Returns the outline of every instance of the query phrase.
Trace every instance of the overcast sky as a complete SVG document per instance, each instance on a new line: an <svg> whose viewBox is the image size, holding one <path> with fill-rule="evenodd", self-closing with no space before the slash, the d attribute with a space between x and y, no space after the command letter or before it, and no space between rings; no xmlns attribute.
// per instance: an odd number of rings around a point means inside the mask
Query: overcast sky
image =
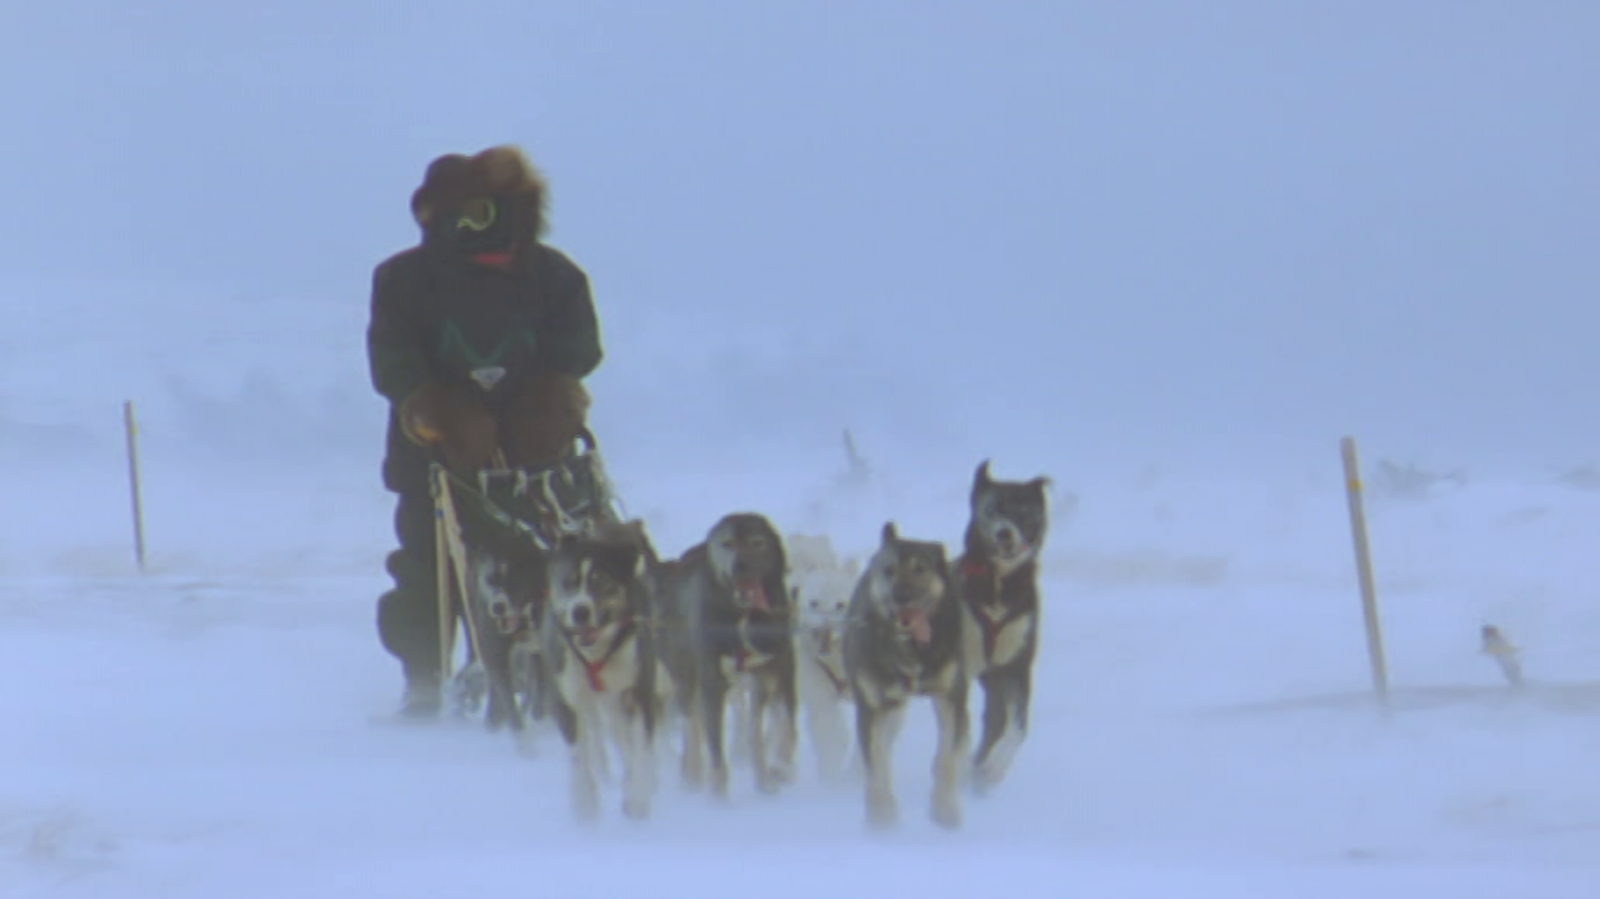
<svg viewBox="0 0 1600 899"><path fill-rule="evenodd" d="M900 0L448 3L290 0L270 4L54 2L9 5L0 16L0 165L11 212L0 219L0 266L11 280L73 275L210 285L246 319L262 297L292 294L365 307L372 265L415 239L407 198L433 155L519 142L552 180L552 240L590 270L612 354L594 384L610 415L653 414L675 393L689 413L798 429L850 423L974 452L1000 445L1118 456L1183 445L1205 454L1272 441L1331 447L1343 432L1420 453L1565 462L1600 453L1595 344L1600 323L1600 2L944 2ZM136 289L104 303L153 302Z"/></svg>

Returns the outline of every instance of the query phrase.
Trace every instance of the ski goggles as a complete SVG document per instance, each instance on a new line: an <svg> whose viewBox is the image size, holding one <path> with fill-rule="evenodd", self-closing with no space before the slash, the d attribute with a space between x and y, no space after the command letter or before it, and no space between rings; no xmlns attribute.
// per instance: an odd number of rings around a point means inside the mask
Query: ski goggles
<svg viewBox="0 0 1600 899"><path fill-rule="evenodd" d="M476 198L463 201L457 213L455 228L458 232L465 231L476 233L482 233L493 227L498 218L498 205L494 200L486 198Z"/></svg>

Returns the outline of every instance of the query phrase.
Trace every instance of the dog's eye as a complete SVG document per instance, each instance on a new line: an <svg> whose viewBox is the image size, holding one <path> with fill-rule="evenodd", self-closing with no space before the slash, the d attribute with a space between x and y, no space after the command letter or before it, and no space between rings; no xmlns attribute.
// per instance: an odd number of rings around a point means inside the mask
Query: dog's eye
<svg viewBox="0 0 1600 899"><path fill-rule="evenodd" d="M843 611L846 607L846 603L842 601L836 603L835 608L836 611Z"/></svg>
<svg viewBox="0 0 1600 899"><path fill-rule="evenodd" d="M886 578L894 578L896 575L896 566L892 564L883 566L883 573Z"/></svg>
<svg viewBox="0 0 1600 899"><path fill-rule="evenodd" d="M819 600L812 599L810 603L810 607L814 609L819 609L821 604Z"/></svg>

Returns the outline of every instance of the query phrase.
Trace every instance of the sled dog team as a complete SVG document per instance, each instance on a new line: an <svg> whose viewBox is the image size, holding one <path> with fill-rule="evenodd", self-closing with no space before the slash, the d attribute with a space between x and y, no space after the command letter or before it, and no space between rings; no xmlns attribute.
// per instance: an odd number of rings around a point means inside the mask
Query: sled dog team
<svg viewBox="0 0 1600 899"><path fill-rule="evenodd" d="M1040 627L1039 558L1048 528L1047 477L1013 482L992 478L986 459L973 475L964 545L953 557L942 543L902 533L893 520L883 524L878 545L864 564L838 562L825 539L800 535L785 540L769 518L754 512L732 512L714 523L703 540L672 560L659 557L639 521L599 521L544 553L516 540L478 545L472 553L484 668L489 674L488 723L526 731L525 719L553 718L569 750L572 811L586 821L600 815L600 785L611 746L621 761L622 811L630 819L648 818L657 786L656 759L670 722L681 725L681 777L688 788L727 798L733 759L748 760L757 791L771 795L795 778L801 705L823 775L838 778L848 767L865 776L866 818L872 827L891 827L899 817L893 781L893 750L909 705L919 696L931 700L937 723L931 820L948 829L961 825L963 784L985 791L1001 782L1026 734ZM968 708L968 690L975 679L984 697L975 748ZM854 708L854 741L845 721Z"/></svg>

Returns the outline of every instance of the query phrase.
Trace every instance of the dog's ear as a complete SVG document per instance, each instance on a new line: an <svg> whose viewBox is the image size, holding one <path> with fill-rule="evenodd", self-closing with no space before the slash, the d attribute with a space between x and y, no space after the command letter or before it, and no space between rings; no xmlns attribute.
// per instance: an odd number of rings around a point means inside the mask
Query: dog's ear
<svg viewBox="0 0 1600 899"><path fill-rule="evenodd" d="M1049 476L1045 475L1041 475L1034 478L1027 483L1031 487L1042 495L1049 493L1054 487L1053 479Z"/></svg>
<svg viewBox="0 0 1600 899"><path fill-rule="evenodd" d="M973 481L973 490L974 494L992 484L992 479L990 473L990 459L986 458L980 462L980 463L975 471Z"/></svg>
<svg viewBox="0 0 1600 899"><path fill-rule="evenodd" d="M899 540L896 524L893 520L887 520L881 530L880 537L881 545L886 546L891 546Z"/></svg>

